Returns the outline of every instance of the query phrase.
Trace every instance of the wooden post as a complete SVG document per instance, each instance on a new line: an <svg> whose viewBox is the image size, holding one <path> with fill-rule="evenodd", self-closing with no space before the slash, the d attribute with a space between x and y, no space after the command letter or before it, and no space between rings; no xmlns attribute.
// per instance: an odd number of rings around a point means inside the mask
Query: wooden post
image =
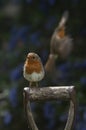
<svg viewBox="0 0 86 130"><path fill-rule="evenodd" d="M30 88L28 87L24 88L23 95L24 93L24 104L25 112L27 117L29 128L32 130L38 130L38 129L33 118L33 117L30 106L30 102L42 101L57 100L57 99L60 100L65 100L70 101L70 104L68 117L66 125L64 129L65 130L70 130L72 129L75 117L76 105L76 96L75 87L73 86L49 86L51 87L35 88L37 87Z"/></svg>

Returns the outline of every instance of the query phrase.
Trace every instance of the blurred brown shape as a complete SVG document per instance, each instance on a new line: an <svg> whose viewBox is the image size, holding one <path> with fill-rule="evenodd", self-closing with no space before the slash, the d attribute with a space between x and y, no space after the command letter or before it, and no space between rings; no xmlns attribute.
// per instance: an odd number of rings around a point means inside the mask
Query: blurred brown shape
<svg viewBox="0 0 86 130"><path fill-rule="evenodd" d="M69 55L72 49L72 38L68 35L66 34L65 29L66 24L68 17L68 11L65 11L60 21L58 26L56 28L51 38L50 49L50 53L56 55L57 55L61 58L64 59L68 58Z"/></svg>
<svg viewBox="0 0 86 130"><path fill-rule="evenodd" d="M55 72L56 68L55 67L55 62L57 58L57 56L52 54L49 54L48 60L47 61L45 65L45 70L46 72L51 74Z"/></svg>

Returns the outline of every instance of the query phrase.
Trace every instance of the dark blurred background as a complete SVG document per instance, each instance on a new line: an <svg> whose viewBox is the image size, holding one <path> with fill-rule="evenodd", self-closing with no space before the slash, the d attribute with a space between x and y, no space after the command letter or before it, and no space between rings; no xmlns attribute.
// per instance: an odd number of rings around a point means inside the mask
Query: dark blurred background
<svg viewBox="0 0 86 130"><path fill-rule="evenodd" d="M28 52L33 51L40 55L40 56L44 65L46 63L49 53L50 41L52 34L54 30L58 24L62 15L65 10L69 10L69 18L67 24L67 31L73 39L73 49L69 58L64 61L60 59L56 62L57 72L59 71L60 75L58 73L58 78L54 80L54 78L50 81L45 78L41 83L41 86L58 85L72 85L76 86L77 96L77 100L78 104L77 111L76 121L74 130L86 130L86 71L85 73L86 67L86 25L85 27L86 21L85 11L86 5L86 0L0 0L0 130L28 130L27 122L24 114L23 103L23 88L29 85L28 83L23 77L22 71L25 58ZM32 103L31 105L33 112L34 117L38 127L41 130L63 130L66 122L69 104L69 102L56 101L54 102L46 102Z"/></svg>

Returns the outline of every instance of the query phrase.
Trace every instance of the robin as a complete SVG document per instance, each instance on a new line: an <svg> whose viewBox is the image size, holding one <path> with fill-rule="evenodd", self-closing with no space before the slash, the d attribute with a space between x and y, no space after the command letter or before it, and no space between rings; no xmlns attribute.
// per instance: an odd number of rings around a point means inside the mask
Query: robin
<svg viewBox="0 0 86 130"><path fill-rule="evenodd" d="M38 86L38 82L43 79L45 74L43 66L40 58L36 53L32 52L29 52L31 53L27 53L29 54L27 55L23 70L23 72L24 78L30 82L29 87L30 85L30 87L34 85L35 82L35 86Z"/></svg>
<svg viewBox="0 0 86 130"><path fill-rule="evenodd" d="M72 49L72 38L71 40L70 36L67 35L65 31L65 25L67 21L68 17L68 11L65 11L60 21L58 26L56 28L51 38L50 49L50 53L53 54L58 55L60 58L65 59L68 57Z"/></svg>
<svg viewBox="0 0 86 130"><path fill-rule="evenodd" d="M51 38L50 48L50 52L49 56L45 65L45 71L50 74L53 75L53 72L56 72L56 68L55 63L57 59L57 58L61 57L59 58L66 59L68 57L71 51L72 47L72 40L65 32L65 25L67 21L68 17L68 11L65 11L59 23L59 24L55 30Z"/></svg>

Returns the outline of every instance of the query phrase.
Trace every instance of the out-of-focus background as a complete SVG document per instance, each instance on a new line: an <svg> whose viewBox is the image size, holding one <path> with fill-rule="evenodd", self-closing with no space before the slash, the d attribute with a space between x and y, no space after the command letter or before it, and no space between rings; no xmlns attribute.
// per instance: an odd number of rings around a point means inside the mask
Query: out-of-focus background
<svg viewBox="0 0 86 130"><path fill-rule="evenodd" d="M28 130L27 122L24 114L23 103L23 96L22 92L24 87L28 86L28 83L23 77L22 71L25 58L28 52L33 51L40 55L40 56L44 65L46 63L49 53L50 41L52 34L54 30L58 24L62 15L65 10L69 10L69 18L67 24L67 31L73 39L73 49L68 59L64 61L60 59L57 60L56 66L59 73L57 79L52 78L50 81L45 78L41 83L41 86L56 85L74 85L76 86L78 106L77 110L77 114L75 126L75 130L86 130L86 47L86 27L85 9L86 7L85 0L0 0L0 130ZM34 117L38 127L41 130L63 130L67 119L68 107L69 103L58 101L54 102L32 103L31 107L32 107Z"/></svg>

